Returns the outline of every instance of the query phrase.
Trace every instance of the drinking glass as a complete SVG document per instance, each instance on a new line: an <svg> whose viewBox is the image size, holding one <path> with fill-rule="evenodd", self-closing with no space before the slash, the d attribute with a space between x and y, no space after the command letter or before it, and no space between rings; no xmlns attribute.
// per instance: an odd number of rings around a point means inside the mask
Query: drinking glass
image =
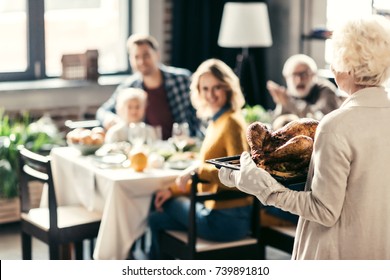
<svg viewBox="0 0 390 280"><path fill-rule="evenodd" d="M146 139L146 135L147 131L146 132L146 127L145 123L141 122L139 123L131 123L129 124L128 137L129 142L135 147L139 147L138 148L144 144Z"/></svg>
<svg viewBox="0 0 390 280"><path fill-rule="evenodd" d="M157 142L158 141L162 141L163 138L162 133L162 126L156 125L158 126L155 126L153 127Z"/></svg>
<svg viewBox="0 0 390 280"><path fill-rule="evenodd" d="M189 140L190 136L190 132L188 123L175 123L173 124L172 133L172 138L174 143L177 147L179 150L179 152L183 153L184 148L187 144Z"/></svg>

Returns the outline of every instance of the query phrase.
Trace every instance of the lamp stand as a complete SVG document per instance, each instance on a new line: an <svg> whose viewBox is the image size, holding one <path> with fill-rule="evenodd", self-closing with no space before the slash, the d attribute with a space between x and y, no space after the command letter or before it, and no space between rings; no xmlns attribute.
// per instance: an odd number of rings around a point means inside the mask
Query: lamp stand
<svg viewBox="0 0 390 280"><path fill-rule="evenodd" d="M258 77L255 63L252 55L250 55L248 47L243 47L241 53L237 55L236 62L236 73L239 79L245 95L246 96L246 100L249 105L253 105L260 104L260 97L259 86L257 82ZM248 77L250 77L252 85L252 94L248 94L248 88L245 86L250 83L246 83ZM247 74L246 70L249 70L249 76L245 74Z"/></svg>

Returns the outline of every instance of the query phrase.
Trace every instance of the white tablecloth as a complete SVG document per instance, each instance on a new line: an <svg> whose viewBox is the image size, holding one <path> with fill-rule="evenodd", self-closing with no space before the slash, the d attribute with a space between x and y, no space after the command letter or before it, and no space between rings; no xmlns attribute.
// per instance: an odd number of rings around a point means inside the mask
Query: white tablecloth
<svg viewBox="0 0 390 280"><path fill-rule="evenodd" d="M53 148L51 153L53 174L57 197L59 205L81 204L91 210L98 210L102 212L102 219L94 252L93 259L126 259L132 244L146 231L146 221L149 211L152 194L157 190L169 186L181 171L166 169L147 169L143 172L138 173L129 168L101 169L94 165L90 157L86 156L81 156L79 152L69 147Z"/></svg>

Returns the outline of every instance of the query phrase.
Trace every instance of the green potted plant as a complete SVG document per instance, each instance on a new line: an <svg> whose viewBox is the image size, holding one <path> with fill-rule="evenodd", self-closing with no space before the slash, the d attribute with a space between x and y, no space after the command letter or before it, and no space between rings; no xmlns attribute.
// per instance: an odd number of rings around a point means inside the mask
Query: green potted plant
<svg viewBox="0 0 390 280"><path fill-rule="evenodd" d="M259 121L265 124L270 124L272 121L272 114L268 111L264 109L261 105L256 105L252 106L246 105L243 109L243 111L244 117L247 123L250 124L256 121Z"/></svg>
<svg viewBox="0 0 390 280"><path fill-rule="evenodd" d="M23 144L22 135L24 130L27 125L27 118L12 123L8 115L4 115L4 113L0 111L0 172L2 180L0 182L0 198L9 199L18 196L17 185L17 147L19 144Z"/></svg>
<svg viewBox="0 0 390 280"><path fill-rule="evenodd" d="M17 205L18 189L18 147L21 145L28 147L33 151L47 153L52 145L63 145L64 143L63 136L53 129L48 129L48 125L43 126L42 121L32 122L27 112L20 118L16 119L12 119L1 110L0 111L0 210L2 206L10 208L7 204L12 203Z"/></svg>

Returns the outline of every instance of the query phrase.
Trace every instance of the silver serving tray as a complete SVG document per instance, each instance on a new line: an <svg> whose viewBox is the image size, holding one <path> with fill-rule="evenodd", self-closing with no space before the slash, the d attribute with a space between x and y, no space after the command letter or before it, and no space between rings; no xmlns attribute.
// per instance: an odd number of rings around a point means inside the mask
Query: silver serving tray
<svg viewBox="0 0 390 280"><path fill-rule="evenodd" d="M235 170L240 170L240 155L236 155L234 156L217 158L206 160L207 163L213 164L216 168L221 169L219 168L223 167ZM286 185L305 183L307 178L307 173L303 173L301 174L297 174L297 176L291 177L287 177L279 176L271 174L272 178L273 177L279 182Z"/></svg>

